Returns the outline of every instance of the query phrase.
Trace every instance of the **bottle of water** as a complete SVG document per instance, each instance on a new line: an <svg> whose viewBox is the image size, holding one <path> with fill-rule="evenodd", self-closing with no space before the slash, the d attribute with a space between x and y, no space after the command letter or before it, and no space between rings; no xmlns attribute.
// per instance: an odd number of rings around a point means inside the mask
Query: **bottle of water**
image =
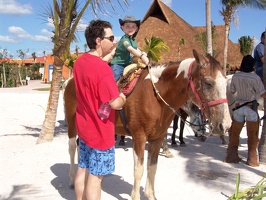
<svg viewBox="0 0 266 200"><path fill-rule="evenodd" d="M102 121L103 120L109 118L111 110L111 107L109 103L108 102L106 103L102 103L102 104L99 109L98 111L98 115Z"/></svg>

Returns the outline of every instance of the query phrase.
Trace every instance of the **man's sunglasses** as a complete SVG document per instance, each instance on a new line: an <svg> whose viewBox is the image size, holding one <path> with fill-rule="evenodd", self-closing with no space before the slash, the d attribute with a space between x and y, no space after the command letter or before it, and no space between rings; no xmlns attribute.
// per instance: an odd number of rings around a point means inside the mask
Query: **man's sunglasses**
<svg viewBox="0 0 266 200"><path fill-rule="evenodd" d="M113 35L108 37L103 37L106 39L110 40L112 43L114 40L114 36Z"/></svg>

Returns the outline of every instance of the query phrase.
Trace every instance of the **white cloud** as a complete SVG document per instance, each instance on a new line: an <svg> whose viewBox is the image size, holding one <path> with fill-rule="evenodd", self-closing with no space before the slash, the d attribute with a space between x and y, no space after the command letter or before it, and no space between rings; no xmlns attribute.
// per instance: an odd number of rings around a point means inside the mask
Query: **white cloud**
<svg viewBox="0 0 266 200"><path fill-rule="evenodd" d="M28 39L30 39L34 41L48 42L51 41L51 37L38 35L34 35L36 36L32 36Z"/></svg>
<svg viewBox="0 0 266 200"><path fill-rule="evenodd" d="M25 14L31 14L33 9L32 8L30 4L22 4L18 2L15 1L17 0L0 0L0 14L18 14L16 15Z"/></svg>
<svg viewBox="0 0 266 200"><path fill-rule="evenodd" d="M1 36L0 34L0 42L14 43L15 43L19 42L15 39L9 36Z"/></svg>
<svg viewBox="0 0 266 200"><path fill-rule="evenodd" d="M78 24L76 31L81 32L85 31L86 27L88 26L88 22L85 22L85 21L81 19Z"/></svg>
<svg viewBox="0 0 266 200"><path fill-rule="evenodd" d="M42 29L41 32L41 33L49 36L53 36L54 35L53 32L50 31L46 29Z"/></svg>
<svg viewBox="0 0 266 200"><path fill-rule="evenodd" d="M12 26L8 28L8 31L11 33L15 34L17 37L22 38L29 38L30 36L30 34L25 31L20 27Z"/></svg>
<svg viewBox="0 0 266 200"><path fill-rule="evenodd" d="M20 27L12 26L8 28L8 31L13 35L11 36L0 36L0 41L7 42L18 42L22 40L23 39L28 39L34 41L48 42L51 41L51 35L53 34L45 29L44 28L41 32L49 36L37 35L32 35L27 32L23 29Z"/></svg>

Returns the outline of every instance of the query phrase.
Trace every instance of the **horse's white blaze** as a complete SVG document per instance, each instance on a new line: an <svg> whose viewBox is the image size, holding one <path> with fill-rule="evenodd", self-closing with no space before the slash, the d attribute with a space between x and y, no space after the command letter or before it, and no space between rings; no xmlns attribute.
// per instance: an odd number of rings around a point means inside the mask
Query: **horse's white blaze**
<svg viewBox="0 0 266 200"><path fill-rule="evenodd" d="M178 66L177 75L178 77L180 73L185 72L184 74L184 78L188 78L188 71L190 64L196 59L194 58L189 58L181 62L179 68Z"/></svg>
<svg viewBox="0 0 266 200"><path fill-rule="evenodd" d="M150 75L151 74L152 77L152 81L155 83L157 83L162 73L166 66L167 65L158 65L160 66L150 68L150 72L151 73L149 74L144 78L147 79L151 79Z"/></svg>
<svg viewBox="0 0 266 200"><path fill-rule="evenodd" d="M225 77L223 76L221 72L220 71L217 75L216 79L217 91L219 91L219 98L217 99L225 99L227 98L226 93L226 89L227 81ZM231 124L231 119L229 111L228 104L224 103L224 116L223 121L222 123L225 130L228 130L230 128Z"/></svg>
<svg viewBox="0 0 266 200"><path fill-rule="evenodd" d="M218 72L217 76L215 81L217 86L217 91L219 91L219 98L224 98L225 100L226 96L226 79L222 74L221 72Z"/></svg>

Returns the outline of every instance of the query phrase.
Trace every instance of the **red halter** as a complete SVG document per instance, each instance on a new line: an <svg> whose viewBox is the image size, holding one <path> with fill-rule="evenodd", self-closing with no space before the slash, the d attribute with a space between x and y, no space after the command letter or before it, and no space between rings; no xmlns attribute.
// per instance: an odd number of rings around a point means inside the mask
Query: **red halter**
<svg viewBox="0 0 266 200"><path fill-rule="evenodd" d="M192 66L195 61L191 62L191 63L189 67L188 76L189 79L188 86L190 85L191 88L193 93L195 96L200 105L200 108L203 115L204 112L204 108L205 110L206 106L210 107L213 106L223 103L227 103L227 99L220 99L212 101L205 103L203 103L195 88L195 86L192 79Z"/></svg>

